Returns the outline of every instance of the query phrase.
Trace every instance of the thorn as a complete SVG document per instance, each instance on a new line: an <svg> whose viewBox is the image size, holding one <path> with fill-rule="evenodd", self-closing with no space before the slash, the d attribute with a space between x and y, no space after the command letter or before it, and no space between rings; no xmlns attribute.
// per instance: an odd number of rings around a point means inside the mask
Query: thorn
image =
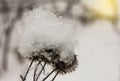
<svg viewBox="0 0 120 81"><path fill-rule="evenodd" d="M20 75L20 77L22 80L23 81L24 81L24 79L22 75Z"/></svg>

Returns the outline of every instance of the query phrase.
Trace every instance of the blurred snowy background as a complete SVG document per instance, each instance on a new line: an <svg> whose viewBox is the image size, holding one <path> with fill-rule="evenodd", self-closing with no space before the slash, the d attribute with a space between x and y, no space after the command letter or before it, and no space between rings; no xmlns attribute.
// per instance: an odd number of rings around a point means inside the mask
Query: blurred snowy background
<svg viewBox="0 0 120 81"><path fill-rule="evenodd" d="M0 0L0 81L21 81L20 76L21 73L22 75L25 70L26 72L26 67L28 66L26 61L24 61L20 54L17 51L17 42L20 41L16 39L18 35L17 36L17 31L15 31L15 27L14 26L16 22L20 22L19 20L22 18L23 14L29 11L31 11L35 8L42 7L54 13L58 16L61 16L65 18L69 18L77 22L78 24L76 39L78 40L78 43L76 47L75 52L78 56L77 55L78 61L78 67L75 72L65 75L59 75L56 79L55 81L106 81L120 81L120 35L119 30L120 26L120 22L118 19L118 22L116 23L109 21L111 22L104 20L96 20L89 18L90 17L87 13L89 12L85 12L86 8L81 2L85 0ZM119 7L120 0L117 1L118 7L118 15L120 14L120 5ZM32 73L27 77L28 81L32 81ZM91 2L86 0L85 4L91 3L93 2ZM119 15L117 18L119 19Z"/></svg>

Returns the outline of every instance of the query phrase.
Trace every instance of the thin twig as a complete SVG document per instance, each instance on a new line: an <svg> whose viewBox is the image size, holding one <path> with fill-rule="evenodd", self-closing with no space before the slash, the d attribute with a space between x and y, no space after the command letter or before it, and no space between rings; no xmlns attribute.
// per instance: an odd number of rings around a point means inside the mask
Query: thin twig
<svg viewBox="0 0 120 81"><path fill-rule="evenodd" d="M42 81L44 81L57 69L55 69L51 71Z"/></svg>
<svg viewBox="0 0 120 81"><path fill-rule="evenodd" d="M33 81L36 81L36 74L39 64L40 66L41 61L39 61L38 64L37 64L34 72Z"/></svg>
<svg viewBox="0 0 120 81"><path fill-rule="evenodd" d="M47 60L44 64L37 77L36 80L37 81L45 67L47 63Z"/></svg>
<svg viewBox="0 0 120 81"><path fill-rule="evenodd" d="M22 80L23 81L24 81L24 79L22 75L20 75L20 77Z"/></svg>
<svg viewBox="0 0 120 81"><path fill-rule="evenodd" d="M51 81L54 81L57 76L58 75L60 71L58 71L55 75Z"/></svg>
<svg viewBox="0 0 120 81"><path fill-rule="evenodd" d="M43 74L45 74L45 69L43 69ZM40 65L43 67L43 65L41 63Z"/></svg>
<svg viewBox="0 0 120 81"><path fill-rule="evenodd" d="M30 64L24 77L20 76L22 79L22 81L25 81L28 74L33 63L34 59L35 58L33 58Z"/></svg>

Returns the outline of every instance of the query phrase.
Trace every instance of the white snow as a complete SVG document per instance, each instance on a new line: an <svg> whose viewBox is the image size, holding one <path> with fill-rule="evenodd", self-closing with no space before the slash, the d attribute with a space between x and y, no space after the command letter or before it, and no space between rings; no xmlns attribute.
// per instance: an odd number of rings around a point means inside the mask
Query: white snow
<svg viewBox="0 0 120 81"><path fill-rule="evenodd" d="M75 24L78 24L73 22L75 21L71 20L65 19L61 17L57 17L56 15L49 11L45 10L40 7L30 12L28 12L24 15L23 19L24 17L23 21L20 22L15 26L19 28L24 28L24 30L19 37L20 37L19 42L18 50L21 54L22 56L27 57L25 56L30 57L34 56L33 53L36 55L37 54L33 52L39 51L38 52L42 50L42 49L47 47L54 46L57 48L60 47L61 49L60 57L60 61L64 61L68 63L73 63L71 62L74 58L75 40L75 35L76 31L75 30L77 25ZM44 53L45 57L47 58L48 55Z"/></svg>

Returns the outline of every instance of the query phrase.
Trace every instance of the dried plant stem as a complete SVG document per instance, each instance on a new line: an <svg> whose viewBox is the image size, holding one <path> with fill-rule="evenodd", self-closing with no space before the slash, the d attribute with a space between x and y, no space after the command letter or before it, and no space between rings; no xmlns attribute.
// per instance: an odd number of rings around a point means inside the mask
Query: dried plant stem
<svg viewBox="0 0 120 81"><path fill-rule="evenodd" d="M42 81L44 81L57 69L55 69L51 71Z"/></svg>
<svg viewBox="0 0 120 81"><path fill-rule="evenodd" d="M45 69L43 69L43 74L45 74ZM45 66L40 63L40 64L42 67Z"/></svg>
<svg viewBox="0 0 120 81"><path fill-rule="evenodd" d="M58 75L60 71L58 71L55 75L51 81L54 81L57 76Z"/></svg>
<svg viewBox="0 0 120 81"><path fill-rule="evenodd" d="M28 74L33 63L34 59L35 58L33 58L30 64L24 77L23 78L20 74L20 76L22 80L23 81L25 81Z"/></svg>
<svg viewBox="0 0 120 81"><path fill-rule="evenodd" d="M33 81L36 81L36 73L38 68L41 63L41 61L39 61L38 64L37 64L34 72Z"/></svg>
<svg viewBox="0 0 120 81"><path fill-rule="evenodd" d="M47 60L42 67L42 68L39 73L36 79L36 81L37 81L45 67L47 63Z"/></svg>

